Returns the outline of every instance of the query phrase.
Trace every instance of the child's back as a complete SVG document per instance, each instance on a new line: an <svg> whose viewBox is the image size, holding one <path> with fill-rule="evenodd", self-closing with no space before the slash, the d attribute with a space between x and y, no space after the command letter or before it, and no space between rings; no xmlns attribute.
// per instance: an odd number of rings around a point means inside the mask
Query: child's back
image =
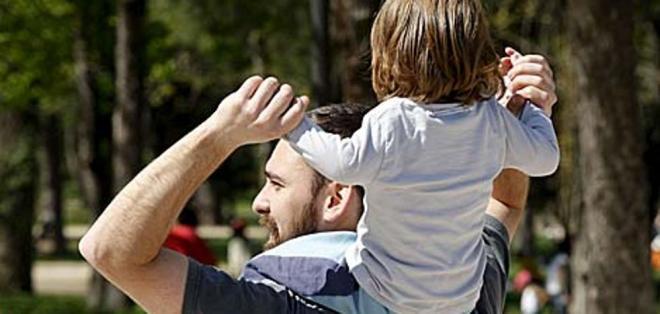
<svg viewBox="0 0 660 314"><path fill-rule="evenodd" d="M475 1L445 0L388 0L384 5L376 20L372 34L374 89L383 102L365 116L362 127L348 140L323 132L307 119L289 135L293 148L300 152L309 164L331 180L365 186L365 211L358 225L358 241L346 254L347 261L361 287L382 304L397 312L459 313L472 310L479 295L485 263L485 259L481 235L485 210L489 199L493 179L505 167L517 168L530 175L545 175L554 172L558 163L558 148L551 121L536 107L526 106L519 120L498 105L493 96L500 85L497 62L479 4Z"/></svg>
<svg viewBox="0 0 660 314"><path fill-rule="evenodd" d="M458 104L441 104L420 106L407 99L393 98L379 105L366 115L363 126L351 139L342 141L338 136L330 136L306 119L290 136L293 148L299 151L312 166L332 180L365 186L365 211L358 225L358 241L347 253L347 261L360 285L378 301L397 312L430 312L457 313L471 310L477 300L482 281L485 259L481 238L484 215L495 176L505 167L517 168L530 175L545 175L554 172L558 161L556 140L549 120L538 107L526 106L521 119L525 126L492 99L470 106Z"/></svg>

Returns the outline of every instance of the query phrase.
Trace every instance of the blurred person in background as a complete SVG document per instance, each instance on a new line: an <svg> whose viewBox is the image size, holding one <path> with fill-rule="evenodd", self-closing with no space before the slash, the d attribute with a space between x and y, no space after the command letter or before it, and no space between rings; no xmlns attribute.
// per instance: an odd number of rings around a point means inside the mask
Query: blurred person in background
<svg viewBox="0 0 660 314"><path fill-rule="evenodd" d="M227 269L229 274L236 278L238 277L245 266L252 256L248 239L245 235L246 221L242 218L235 218L229 223L233 233L227 244Z"/></svg>
<svg viewBox="0 0 660 314"><path fill-rule="evenodd" d="M208 247L204 240L199 237L196 229L199 223L195 212L189 209L184 209L178 217L178 223L175 224L170 231L164 244L165 247L190 257L203 264L210 265L216 265L217 261L216 257Z"/></svg>

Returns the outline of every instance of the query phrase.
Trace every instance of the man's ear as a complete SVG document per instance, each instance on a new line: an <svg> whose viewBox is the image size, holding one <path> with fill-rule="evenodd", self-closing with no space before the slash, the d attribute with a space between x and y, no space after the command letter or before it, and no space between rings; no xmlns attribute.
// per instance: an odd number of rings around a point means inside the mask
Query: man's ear
<svg viewBox="0 0 660 314"><path fill-rule="evenodd" d="M343 224L343 220L345 220L350 209L348 205L351 198L351 191L352 187L333 181L328 184L326 188L326 195L323 204L323 211L322 215L324 224L328 226L335 226Z"/></svg>

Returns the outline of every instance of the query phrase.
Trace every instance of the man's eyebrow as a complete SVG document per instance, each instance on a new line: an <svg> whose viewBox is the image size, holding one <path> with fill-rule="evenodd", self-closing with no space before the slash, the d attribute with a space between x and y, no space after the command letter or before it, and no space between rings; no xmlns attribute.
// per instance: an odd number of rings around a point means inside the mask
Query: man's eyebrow
<svg viewBox="0 0 660 314"><path fill-rule="evenodd" d="M264 173L266 177L272 181L277 181L281 183L286 183L286 180L279 176L274 173L270 172L266 170L265 169Z"/></svg>

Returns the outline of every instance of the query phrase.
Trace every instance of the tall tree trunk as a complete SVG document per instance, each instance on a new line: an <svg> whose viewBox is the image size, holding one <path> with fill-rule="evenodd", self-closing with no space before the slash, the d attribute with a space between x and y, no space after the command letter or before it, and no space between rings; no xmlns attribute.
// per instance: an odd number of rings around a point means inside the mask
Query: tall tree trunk
<svg viewBox="0 0 660 314"><path fill-rule="evenodd" d="M328 28L329 4L329 0L310 0L310 8L312 24L312 51L311 55L312 65L312 70L313 100L314 106L322 106L327 104L330 100L331 87L330 76L330 68L331 60L329 48L329 32Z"/></svg>
<svg viewBox="0 0 660 314"><path fill-rule="evenodd" d="M534 210L525 210L522 222L519 227L519 231L520 247L520 255L527 257L533 257L535 252L534 243Z"/></svg>
<svg viewBox="0 0 660 314"><path fill-rule="evenodd" d="M90 60L89 53L90 45L81 30L88 26L81 22L76 29L74 41L74 55L76 74L76 83L80 108L78 114L78 121L75 132L77 174L81 191L87 207L91 209L94 217L98 216L109 201L112 194L110 158L111 151L109 151L111 136L111 130L110 115L103 112L98 102L99 96L97 91L95 67Z"/></svg>
<svg viewBox="0 0 660 314"><path fill-rule="evenodd" d="M76 1L76 26L74 30L74 41L73 52L76 74L76 83L79 101L78 121L75 131L75 170L83 197L87 206L92 212L92 218L98 217L111 200L112 194L111 141L112 131L111 114L104 96L99 91L97 80L97 74L101 68L113 68L113 59L103 55L104 46L109 45L101 39L108 37L109 28L104 24L110 14L109 1L99 2ZM95 310L106 310L120 308L126 304L125 297L99 274L94 272L91 279L87 302L88 307ZM98 39L95 46L93 38Z"/></svg>
<svg viewBox="0 0 660 314"><path fill-rule="evenodd" d="M77 86L80 107L76 132L76 155L77 175L83 197L88 208L90 208L94 219L100 215L104 207L109 203L112 193L111 151L106 150L111 146L111 125L107 122L111 119L110 115L103 112L98 101L99 97L96 84L96 76L88 54L89 46L88 41L81 31L85 28L85 23L81 23L76 30L74 42L74 56L76 68ZM87 296L87 304L90 309L103 310L121 308L125 303L123 295L98 273L94 271L90 284L90 290Z"/></svg>
<svg viewBox="0 0 660 314"><path fill-rule="evenodd" d="M0 295L17 292L32 292L31 273L33 258L32 226L34 219L34 210L36 191L37 164L35 158L35 136L29 132L27 119L19 113L0 113L0 142L2 146L0 153Z"/></svg>
<svg viewBox="0 0 660 314"><path fill-rule="evenodd" d="M142 142L140 134L142 122L142 75L143 32L146 9L146 0L118 0L117 5L117 20L115 57L116 77L116 97L117 103L112 115L112 191L117 192L139 172ZM88 302L93 308L103 310L115 310L126 307L128 300L121 292L111 285L96 273L92 280L92 291L89 295Z"/></svg>
<svg viewBox="0 0 660 314"><path fill-rule="evenodd" d="M61 170L63 146L62 137L62 124L58 117L54 114L45 114L41 120L40 131L44 156L41 169L45 183L45 188L43 192L44 198L44 213L46 218L44 224L44 236L51 238L54 242L54 254L63 254L66 250L66 243L63 233L63 212L62 188L63 178Z"/></svg>
<svg viewBox="0 0 660 314"><path fill-rule="evenodd" d="M650 232L646 227L650 224L642 157L642 142L635 79L636 54L633 43L635 6L628 2L600 0L570 0L568 9L570 24L568 28L578 85L577 110L580 156L580 172L584 183L582 187L584 206L573 247L572 267L574 280L572 309L574 313L653 313L653 288L651 279L649 250ZM616 54L616 62L611 58Z"/></svg>
<svg viewBox="0 0 660 314"><path fill-rule="evenodd" d="M113 113L113 167L114 189L116 193L135 176L139 170L141 165L142 140L140 133L142 123L143 99L142 93L143 85L143 51L144 43L143 31L146 13L146 0L118 0L117 39L115 54L116 74L116 87L117 105Z"/></svg>
<svg viewBox="0 0 660 314"><path fill-rule="evenodd" d="M332 2L331 10L332 14L332 24L331 41L335 49L337 57L334 68L339 72L331 74L338 77L340 90L340 98L344 101L365 103L370 104L375 103L376 99L371 82L370 34L372 23L380 6L381 0L337 0Z"/></svg>

